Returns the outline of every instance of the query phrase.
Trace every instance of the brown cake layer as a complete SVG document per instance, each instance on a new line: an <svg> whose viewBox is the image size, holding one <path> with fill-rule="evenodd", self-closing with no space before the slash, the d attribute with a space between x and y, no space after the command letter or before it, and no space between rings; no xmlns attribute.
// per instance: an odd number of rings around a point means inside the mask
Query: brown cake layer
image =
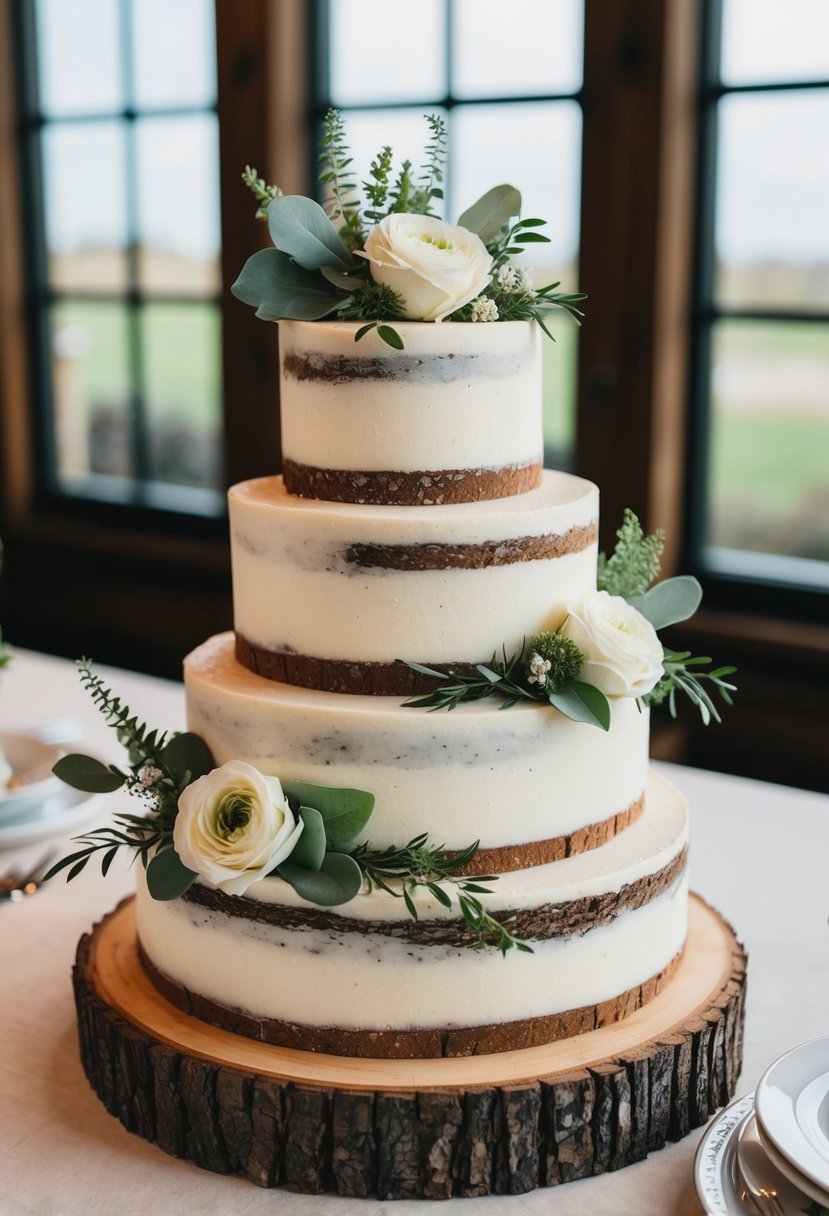
<svg viewBox="0 0 829 1216"><path fill-rule="evenodd" d="M644 811L644 793L625 809L614 815L568 834L523 844L479 849L471 861L457 872L466 875L500 874L546 864L589 851L606 843L637 820Z"/></svg>
<svg viewBox="0 0 829 1216"><path fill-rule="evenodd" d="M459 544L437 543L412 545L385 545L351 544L345 552L345 562L361 567L406 571L462 569L483 569L529 561L554 559L582 551L598 540L598 525L593 521L590 525L572 527L564 534L547 534L487 541L480 544Z"/></svg>
<svg viewBox="0 0 829 1216"><path fill-rule="evenodd" d="M542 461L491 469L461 469L405 471L361 471L320 468L285 459L283 463L283 476L286 489L296 496L328 501L377 505L430 506L499 499L528 492L542 484Z"/></svg>
<svg viewBox="0 0 829 1216"><path fill-rule="evenodd" d="M161 973L148 958L139 943L141 962L154 986L173 1005L200 1020L255 1040L300 1050L352 1057L408 1059L481 1055L527 1048L589 1032L627 1017L656 996L667 984L683 957L681 951L663 970L643 983L603 1002L561 1012L498 1024L430 1029L367 1030L309 1026L254 1016L241 1010L232 1009L194 993Z"/></svg>
<svg viewBox="0 0 829 1216"><path fill-rule="evenodd" d="M229 916L293 930L310 929L334 935L375 935L399 940L415 946L457 948L475 947L477 940L462 918L375 920L351 918L312 904L289 906L230 895L196 883L181 897L184 901ZM531 941L542 941L579 935L611 922L622 912L640 908L670 889L680 877L686 865L687 849L683 849L673 860L656 872L624 885L618 890L520 910L497 911L498 919L514 936Z"/></svg>
<svg viewBox="0 0 829 1216"><path fill-rule="evenodd" d="M235 657L241 665L263 678L300 687L345 694L407 697L432 692L437 686L437 679L415 671L402 662L383 663L317 658L286 651L274 651L253 643L237 632L235 643ZM454 663L443 666L456 672L470 674L476 670L473 663Z"/></svg>

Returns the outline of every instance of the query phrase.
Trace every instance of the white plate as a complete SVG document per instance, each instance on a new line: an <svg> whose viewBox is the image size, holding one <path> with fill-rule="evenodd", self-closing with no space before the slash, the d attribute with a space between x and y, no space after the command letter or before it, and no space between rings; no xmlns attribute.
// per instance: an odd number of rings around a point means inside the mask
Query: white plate
<svg viewBox="0 0 829 1216"><path fill-rule="evenodd" d="M754 1103L753 1095L749 1094L732 1102L709 1125L697 1150L694 1165L694 1174L697 1193L708 1216L756 1216L756 1209L749 1199L743 1199L734 1171L734 1154L740 1126L753 1115Z"/></svg>
<svg viewBox="0 0 829 1216"><path fill-rule="evenodd" d="M806 1211L811 1216L829 1216L829 1210L818 1200L818 1206L808 1203L808 1198L817 1198L808 1191L804 1191L804 1180L799 1176L795 1179L779 1167L770 1155L767 1144L762 1139L756 1118L752 1113L738 1128L735 1150L738 1169L738 1182L747 1184L754 1193L765 1193L778 1216L799 1216Z"/></svg>
<svg viewBox="0 0 829 1216"><path fill-rule="evenodd" d="M0 791L0 825L18 823L38 815L46 800L64 787L59 779L52 774L52 767L64 753L61 747L43 741L32 735L0 732L0 747L12 768L14 776L24 783L11 789Z"/></svg>
<svg viewBox="0 0 829 1216"><path fill-rule="evenodd" d="M829 1036L800 1045L781 1057L764 1074L757 1088L755 1104L760 1129L764 1136L797 1173L810 1180L825 1197L829 1191Z"/></svg>
<svg viewBox="0 0 829 1216"><path fill-rule="evenodd" d="M821 1188L815 1185L813 1181L797 1170L793 1166L776 1148L765 1132L762 1124L756 1119L757 1130L764 1149L771 1163L798 1189L823 1208L829 1208L829 1194Z"/></svg>
<svg viewBox="0 0 829 1216"><path fill-rule="evenodd" d="M0 849L24 846L55 835L69 835L88 822L98 809L98 796L72 789L58 782L58 790L42 803L38 817L0 825Z"/></svg>

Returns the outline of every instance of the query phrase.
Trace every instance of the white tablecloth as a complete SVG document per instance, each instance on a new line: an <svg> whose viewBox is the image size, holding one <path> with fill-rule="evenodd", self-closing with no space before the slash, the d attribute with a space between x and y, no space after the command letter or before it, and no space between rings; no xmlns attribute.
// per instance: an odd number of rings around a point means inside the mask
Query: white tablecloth
<svg viewBox="0 0 829 1216"><path fill-rule="evenodd" d="M428 1202L384 1203L261 1191L241 1179L218 1177L171 1158L122 1128L101 1106L80 1069L69 975L78 937L131 889L132 876L125 864L116 864L105 881L92 866L68 886L58 879L30 899L0 907L0 1216L253 1216L260 1213L355 1216L436 1211ZM692 805L692 883L736 927L750 954L744 1069L737 1093L752 1091L765 1066L791 1046L829 1032L829 879L829 797L681 767L660 766L687 795ZM559 1216L698 1216L691 1166L701 1131L621 1172L519 1197L456 1201L469 1216L526 1216L554 1212ZM44 656L22 653L0 679L0 728L12 729L67 715L79 719L85 747L118 762L123 755L112 733L90 703L70 663ZM106 672L117 691L144 720L173 730L184 726L181 686L125 672ZM0 851L0 871L18 854ZM42 844L19 853L24 860L42 851Z"/></svg>

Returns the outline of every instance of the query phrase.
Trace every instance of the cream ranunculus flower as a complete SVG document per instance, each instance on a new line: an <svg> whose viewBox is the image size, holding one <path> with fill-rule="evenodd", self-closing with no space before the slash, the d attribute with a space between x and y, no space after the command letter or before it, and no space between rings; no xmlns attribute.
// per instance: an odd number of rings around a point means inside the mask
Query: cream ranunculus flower
<svg viewBox="0 0 829 1216"><path fill-rule="evenodd" d="M607 696L643 696L654 688L663 674L663 648L652 625L621 596L613 596L605 591L598 591L570 611L563 631L583 652L585 659L579 678L599 689Z"/></svg>
<svg viewBox="0 0 829 1216"><path fill-rule="evenodd" d="M232 760L188 785L180 796L173 834L174 846L184 865L196 872L205 885L238 895L288 857L297 843L304 824L294 818L278 778L264 775L247 763Z"/></svg>
<svg viewBox="0 0 829 1216"><path fill-rule="evenodd" d="M470 231L429 216L394 212L373 228L360 255L369 259L372 279L393 289L404 301L406 318L411 320L440 321L479 295L489 283L492 259L480 238Z"/></svg>

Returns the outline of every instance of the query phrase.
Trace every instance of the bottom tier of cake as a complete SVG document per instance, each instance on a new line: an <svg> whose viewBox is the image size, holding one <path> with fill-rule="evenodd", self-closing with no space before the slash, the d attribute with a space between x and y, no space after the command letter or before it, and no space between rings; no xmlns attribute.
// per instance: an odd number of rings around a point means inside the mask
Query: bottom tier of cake
<svg viewBox="0 0 829 1216"><path fill-rule="evenodd" d="M486 1056L401 1062L340 1058L279 1048L220 1030L171 1006L151 984L138 959L133 899L126 901L79 943L74 979L81 1058L88 1080L108 1111L128 1129L169 1154L222 1174L237 1174L261 1187L284 1186L293 1191L391 1199L433 1199L521 1193L623 1168L699 1126L733 1095L741 1064L746 958L731 929L709 906L691 896L687 948L672 980L648 1005L618 1024L544 1046Z"/></svg>
<svg viewBox="0 0 829 1216"><path fill-rule="evenodd" d="M624 1018L659 992L683 952L688 926L686 869L688 816L685 800L662 776L650 774L641 819L601 848L546 865L502 875L482 900L533 952L477 949L455 907L447 910L427 891L418 903L418 920L410 919L401 899L377 889L333 910L308 905L283 881L270 877L250 887L245 897L232 897L196 884L181 900L157 902L139 885L136 915L142 960L156 987L171 1001L204 1020L265 1042L337 1055L404 1058L477 1055L523 1048L576 1035Z"/></svg>

